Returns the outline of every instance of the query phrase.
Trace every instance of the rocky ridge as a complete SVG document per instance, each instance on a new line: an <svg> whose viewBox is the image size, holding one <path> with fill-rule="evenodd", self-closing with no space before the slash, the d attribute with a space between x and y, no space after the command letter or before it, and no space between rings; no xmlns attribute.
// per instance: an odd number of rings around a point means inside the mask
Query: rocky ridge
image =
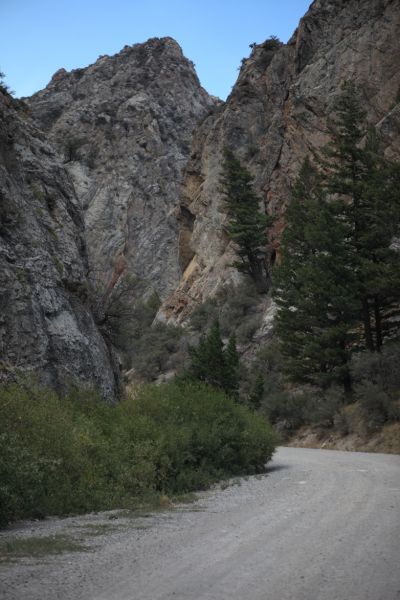
<svg viewBox="0 0 400 600"><path fill-rule="evenodd" d="M111 354L95 323L87 303L88 284L86 275L88 269L84 238L84 229L80 206L70 179L57 154L44 136L32 123L24 106L5 93L0 92L0 381L13 380L17 374L33 375L46 384L59 388L73 381L98 387L105 399L112 400L116 397L117 383L113 370Z"/></svg>
<svg viewBox="0 0 400 600"><path fill-rule="evenodd" d="M172 292L180 278L178 251L179 225L177 220L183 171L189 157L193 131L217 100L209 96L201 87L192 63L183 56L181 48L172 38L153 38L144 43L125 47L118 55L101 57L91 66L68 73L62 69L55 74L47 87L27 100L36 121L62 153L84 211L90 267L104 283L111 279L115 268L141 277L163 297Z"/></svg>
<svg viewBox="0 0 400 600"><path fill-rule="evenodd" d="M279 254L279 239L283 226L284 209L290 198L290 190L303 159L327 142L326 119L344 80L353 79L361 91L364 104L371 122L376 124L387 147L386 154L400 158L399 100L400 78L400 9L396 0L315 0L286 45L272 39L253 47L250 57L243 60L238 79L226 103L216 108L195 132L191 156L185 170L181 204L182 222L190 225L181 227L180 248L180 261L184 271L177 289L165 302L161 310L162 318L174 322L185 322L194 307L221 288L239 277L229 265L232 261L232 249L224 230L226 215L219 188L223 146L231 147L253 174L255 188L260 198L261 207L275 217L275 224L270 234L269 261L272 265ZM269 298L264 300L264 322L261 334L270 332L273 321L274 307Z"/></svg>
<svg viewBox="0 0 400 600"><path fill-rule="evenodd" d="M275 39L253 45L249 58L243 59L238 79L225 104L210 96L201 88L193 66L172 38L153 39L127 47L114 57L104 56L85 69L59 70L46 88L27 100L28 109L18 110L8 96L1 97L1 202L0 339L3 365L42 371L50 384L69 377L98 384L106 397L114 396L115 384L108 351L86 303L87 277L108 291L126 273L137 276L164 299L158 317L168 322L185 324L194 308L233 283L238 284L242 277L230 266L234 252L226 234L226 211L219 187L223 147L231 147L252 173L261 208L276 218L269 235L268 260L270 269L279 255L279 240L291 188L303 158L327 142L326 119L344 80L352 78L359 87L371 122L377 125L389 156L400 159L400 68L400 13L397 0L315 0L287 45ZM268 295L260 298L264 315L263 325L251 342L255 347L271 333L275 306Z"/></svg>

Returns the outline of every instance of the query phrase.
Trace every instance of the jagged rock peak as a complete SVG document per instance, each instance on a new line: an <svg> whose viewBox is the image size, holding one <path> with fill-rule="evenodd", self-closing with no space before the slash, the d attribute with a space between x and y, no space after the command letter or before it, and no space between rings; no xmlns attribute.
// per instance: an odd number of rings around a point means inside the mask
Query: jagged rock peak
<svg viewBox="0 0 400 600"><path fill-rule="evenodd" d="M154 37L142 43L138 43L131 45L125 45L122 50L114 55L100 55L95 63L83 68L77 68L70 71L61 68L54 73L47 87L56 86L65 80L81 79L83 71L89 71L89 73L97 72L105 78L114 76L117 69L131 62L133 70L139 60L144 67L152 61L170 65L174 63L184 63L192 71L195 78L197 77L192 61L186 59L180 46L173 38L169 37L158 38ZM114 65L112 69L107 69L107 65Z"/></svg>
<svg viewBox="0 0 400 600"><path fill-rule="evenodd" d="M183 169L189 157L193 132L216 102L200 85L192 62L185 58L178 43L169 37L151 39L144 43L126 47L117 55L100 57L97 62L84 69L78 69L70 72L58 71L45 89L28 99L32 114L41 128L48 132L51 139L65 156L65 161L84 209L90 265L106 282L112 278L115 265L123 260L129 273L139 276L162 296L172 291L180 277L176 210L179 202ZM73 148L65 146L71 141Z"/></svg>

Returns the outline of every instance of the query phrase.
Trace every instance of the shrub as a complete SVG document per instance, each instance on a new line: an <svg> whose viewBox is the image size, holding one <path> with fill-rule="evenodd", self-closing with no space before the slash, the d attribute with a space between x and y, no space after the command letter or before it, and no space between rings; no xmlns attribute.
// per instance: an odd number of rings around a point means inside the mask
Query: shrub
<svg viewBox="0 0 400 600"><path fill-rule="evenodd" d="M0 525L21 518L123 507L152 494L185 492L203 487L221 477L261 471L274 452L274 435L265 420L212 388L202 385L167 384L162 386L145 386L117 405L107 405L93 392L74 387L64 398L47 389L14 385L0 388Z"/></svg>
<svg viewBox="0 0 400 600"><path fill-rule="evenodd" d="M261 321L261 313L259 309L260 297L253 282L250 278L246 278L246 282L235 287L230 287L226 291L226 301L221 310L220 319L221 331L223 335L228 335L235 330L239 339L239 329L244 331L244 338L249 335L247 330L249 322L251 324L250 329L254 329L254 320L259 319L258 327Z"/></svg>
<svg viewBox="0 0 400 600"><path fill-rule="evenodd" d="M203 332L211 326L212 322L216 319L218 310L217 307L217 301L213 298L207 298L204 303L197 306L192 313L190 317L190 324L191 328L195 331Z"/></svg>
<svg viewBox="0 0 400 600"><path fill-rule="evenodd" d="M303 399L303 409L304 421L307 423L324 427L332 427L335 422L335 417L340 411L344 403L344 399L342 390L336 387L332 387L323 392L319 391L311 393L304 393L301 395Z"/></svg>
<svg viewBox="0 0 400 600"><path fill-rule="evenodd" d="M392 343L384 347L381 353L374 353L364 352L357 356L352 362L352 372L355 383L355 399L359 402L360 410L360 415L365 433L370 433L386 424L400 419L400 371L398 366L400 359L400 344Z"/></svg>
<svg viewBox="0 0 400 600"><path fill-rule="evenodd" d="M149 418L155 428L153 434L158 442L159 455L164 459L159 474L159 487L174 491L189 491L195 487L191 482L194 476L198 482L208 483L221 477L262 471L265 464L272 457L275 441L274 434L265 420L219 391L209 386L198 384L170 384L162 386L146 386L135 399L121 404L121 410L127 410L133 420L138 415Z"/></svg>
<svg viewBox="0 0 400 600"><path fill-rule="evenodd" d="M392 343L383 347L382 352L378 353L366 352L361 353L354 357L352 364L352 374L355 384L361 384L368 382L377 385L391 395L398 396L400 388L400 371L399 367L400 359L400 343Z"/></svg>
<svg viewBox="0 0 400 600"><path fill-rule="evenodd" d="M294 394L284 391L278 391L267 394L262 406L262 411L272 423L278 425L280 430L288 432L294 431L305 423L304 408L304 398L302 394Z"/></svg>
<svg viewBox="0 0 400 600"><path fill-rule="evenodd" d="M64 154L64 162L71 162L80 160L82 157L80 152L80 148L86 144L87 140L84 138L72 137L72 136L65 139L63 148Z"/></svg>
<svg viewBox="0 0 400 600"><path fill-rule="evenodd" d="M181 343L182 334L182 330L179 326L169 325L159 322L154 325L142 330L140 334L137 338L131 341L131 363L137 375L146 381L153 381L161 374L169 370L173 370L182 364L186 357L183 346ZM177 354L180 358L178 362Z"/></svg>

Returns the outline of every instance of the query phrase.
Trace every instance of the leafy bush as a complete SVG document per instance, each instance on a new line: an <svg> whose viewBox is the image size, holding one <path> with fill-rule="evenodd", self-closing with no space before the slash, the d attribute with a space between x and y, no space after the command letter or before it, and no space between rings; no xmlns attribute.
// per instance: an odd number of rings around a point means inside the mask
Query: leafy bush
<svg viewBox="0 0 400 600"><path fill-rule="evenodd" d="M256 330L260 326L262 317L259 306L260 304L260 298L255 285L249 277L246 282L236 287L231 287L226 290L227 296L226 301L221 310L220 319L221 333L226 336L230 335L234 331L239 342L244 343L249 341Z"/></svg>
<svg viewBox="0 0 400 600"><path fill-rule="evenodd" d="M400 371L399 367L400 361L400 343L391 343L384 347L380 353L365 352L361 353L354 357L352 364L352 374L355 384L362 384L368 382L378 385L383 390L393 396L398 396L400 389Z"/></svg>
<svg viewBox="0 0 400 600"><path fill-rule="evenodd" d="M335 420L335 415L342 409L344 402L343 393L341 389L333 386L323 392L319 391L301 393L303 400L303 409L304 421L307 423L324 427L333 427Z"/></svg>
<svg viewBox="0 0 400 600"><path fill-rule="evenodd" d="M305 423L304 408L304 398L302 394L293 394L283 391L273 392L266 396L262 406L262 411L272 423L277 425L279 430L289 432L294 431Z"/></svg>
<svg viewBox="0 0 400 600"><path fill-rule="evenodd" d="M186 357L184 344L181 344L182 333L182 329L179 327L158 322L147 329L143 329L138 337L131 340L131 363L137 375L146 381L153 381L161 374L181 366Z"/></svg>
<svg viewBox="0 0 400 600"><path fill-rule="evenodd" d="M274 449L274 434L264 419L233 401L222 392L208 386L199 384L170 384L162 386L146 386L134 401L130 400L120 405L122 410L126 407L133 420L139 415L150 419L154 427L155 441L159 440L159 455L163 460L163 466L159 473L158 486L168 491L189 491L200 485L207 484L220 477L259 472L272 456Z"/></svg>
<svg viewBox="0 0 400 600"><path fill-rule="evenodd" d="M211 323L214 322L217 317L218 310L217 306L217 302L215 298L207 298L204 303L197 306L192 313L190 317L190 324L191 328L195 331L203 332L210 327Z"/></svg>
<svg viewBox="0 0 400 600"><path fill-rule="evenodd" d="M352 372L355 383L355 399L359 402L360 410L360 417L363 423L365 432L370 433L387 423L400 420L400 372L399 368L400 356L400 344L392 343L384 347L381 353L374 353L364 352L355 358L352 365Z"/></svg>
<svg viewBox="0 0 400 600"><path fill-rule="evenodd" d="M261 471L274 452L274 435L263 418L236 404L222 393L206 386L169 384L162 386L145 386L117 405L106 405L91 391L73 388L64 398L47 389L21 387L16 385L0 388L0 523L4 524L15 519L128 506L149 494L185 492L203 487L221 477Z"/></svg>

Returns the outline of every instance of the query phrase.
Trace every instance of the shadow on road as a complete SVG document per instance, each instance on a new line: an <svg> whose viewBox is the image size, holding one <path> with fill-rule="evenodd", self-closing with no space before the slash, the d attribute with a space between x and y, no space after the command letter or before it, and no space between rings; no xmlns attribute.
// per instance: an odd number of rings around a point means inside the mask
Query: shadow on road
<svg viewBox="0 0 400 600"><path fill-rule="evenodd" d="M288 469L290 468L290 466L285 464L272 464L274 465L267 466L265 470L266 475L267 474L277 471Z"/></svg>

